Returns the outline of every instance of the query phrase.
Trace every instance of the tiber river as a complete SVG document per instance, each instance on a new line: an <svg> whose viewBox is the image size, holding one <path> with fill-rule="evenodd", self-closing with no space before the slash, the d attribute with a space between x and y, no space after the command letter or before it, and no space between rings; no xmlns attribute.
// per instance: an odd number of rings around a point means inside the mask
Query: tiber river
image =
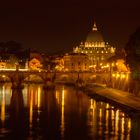
<svg viewBox="0 0 140 140"><path fill-rule="evenodd" d="M93 98L88 97L84 92L75 90L72 86L57 85L55 89L51 91L43 90L41 85L37 84L30 85L26 85L22 91L12 91L9 84L5 84L0 86L0 140L56 140L131 140L140 140L140 119L133 119L129 117L126 113L108 103L97 101Z"/></svg>

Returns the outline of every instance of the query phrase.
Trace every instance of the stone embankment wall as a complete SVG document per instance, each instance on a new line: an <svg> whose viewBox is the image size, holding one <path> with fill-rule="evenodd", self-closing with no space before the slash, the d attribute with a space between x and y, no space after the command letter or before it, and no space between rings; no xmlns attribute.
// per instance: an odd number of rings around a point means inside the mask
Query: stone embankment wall
<svg viewBox="0 0 140 140"><path fill-rule="evenodd" d="M140 96L140 81L136 79L132 79L129 73L117 73L117 72L112 74L108 73L107 73L103 75L97 75L95 81L96 83L105 84L106 84L107 87L109 87L117 89L124 91L126 91L134 94Z"/></svg>

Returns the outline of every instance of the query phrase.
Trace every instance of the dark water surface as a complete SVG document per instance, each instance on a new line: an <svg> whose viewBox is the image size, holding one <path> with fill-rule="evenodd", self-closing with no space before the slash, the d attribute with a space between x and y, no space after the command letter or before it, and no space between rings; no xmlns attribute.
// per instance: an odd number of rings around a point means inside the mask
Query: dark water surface
<svg viewBox="0 0 140 140"><path fill-rule="evenodd" d="M125 113L119 109L107 103L99 101L98 102L94 99L89 98L88 96L81 91L76 91L73 87L63 86L56 86L56 89L51 91L45 90L42 89L41 85L34 85L26 86L23 91L17 90L11 91L9 84L0 86L0 140L12 140L10 139L19 140L24 140L22 139L31 140L130 140L128 139L136 140L140 140L140 118L136 119L132 119Z"/></svg>

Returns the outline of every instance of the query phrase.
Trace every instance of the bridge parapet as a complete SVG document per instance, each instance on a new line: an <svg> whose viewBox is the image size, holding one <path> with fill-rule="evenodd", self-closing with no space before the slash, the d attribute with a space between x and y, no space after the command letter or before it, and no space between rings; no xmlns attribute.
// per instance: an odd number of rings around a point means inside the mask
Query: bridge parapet
<svg viewBox="0 0 140 140"><path fill-rule="evenodd" d="M92 82L96 80L97 75L101 75L103 74L98 74L91 72L54 72L38 71L18 71L14 70L16 71L0 71L0 75L4 75L9 78L12 83L12 84L16 85L20 85L20 82L22 85L25 80L26 79L32 75L33 75L37 76L41 78L44 85L50 81L52 82L57 81L71 81L75 83L77 79L82 79L85 83L91 81L92 81Z"/></svg>

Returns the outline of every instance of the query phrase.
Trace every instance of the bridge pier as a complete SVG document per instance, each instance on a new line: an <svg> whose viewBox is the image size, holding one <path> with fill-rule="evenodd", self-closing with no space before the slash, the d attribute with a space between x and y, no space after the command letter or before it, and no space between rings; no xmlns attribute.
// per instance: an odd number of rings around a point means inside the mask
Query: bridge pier
<svg viewBox="0 0 140 140"><path fill-rule="evenodd" d="M11 88L14 89L23 89L24 87L25 86L21 83L16 82L12 82L12 84Z"/></svg>
<svg viewBox="0 0 140 140"><path fill-rule="evenodd" d="M43 83L43 89L54 89L55 87L54 81L50 78L48 78L44 80Z"/></svg>
<svg viewBox="0 0 140 140"><path fill-rule="evenodd" d="M84 82L83 78L80 78L80 74L78 72L78 76L77 79L75 83L76 88L83 88L85 86L85 82Z"/></svg>
<svg viewBox="0 0 140 140"><path fill-rule="evenodd" d="M24 77L23 77L17 73L16 75L15 73L15 75L11 77L11 81L12 85L11 88L14 89L23 89L24 87L23 83L22 83L24 79Z"/></svg>

